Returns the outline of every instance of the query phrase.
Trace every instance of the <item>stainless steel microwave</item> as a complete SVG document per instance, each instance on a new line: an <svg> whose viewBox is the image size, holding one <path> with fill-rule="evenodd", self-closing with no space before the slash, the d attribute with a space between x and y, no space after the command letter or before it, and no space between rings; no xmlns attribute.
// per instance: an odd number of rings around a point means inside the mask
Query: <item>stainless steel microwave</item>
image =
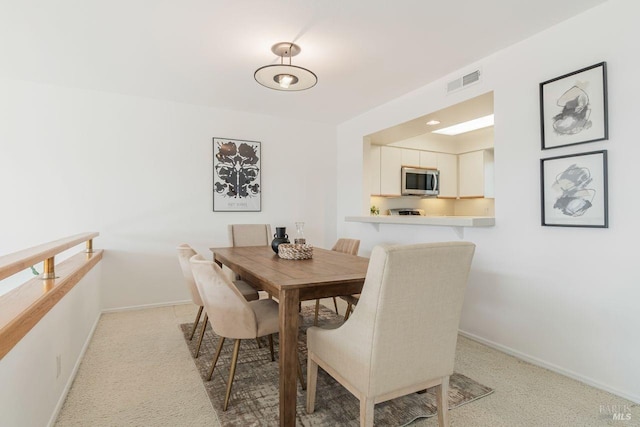
<svg viewBox="0 0 640 427"><path fill-rule="evenodd" d="M437 196L439 193L439 170L407 167L401 167L401 195L408 195L431 196Z"/></svg>

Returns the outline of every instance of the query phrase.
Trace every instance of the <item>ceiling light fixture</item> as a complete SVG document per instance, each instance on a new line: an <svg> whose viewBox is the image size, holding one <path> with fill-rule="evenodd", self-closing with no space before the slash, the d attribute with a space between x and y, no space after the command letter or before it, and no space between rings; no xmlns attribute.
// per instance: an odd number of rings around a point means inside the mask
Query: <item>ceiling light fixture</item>
<svg viewBox="0 0 640 427"><path fill-rule="evenodd" d="M426 125L432 126L440 124L440 121L436 120L430 120L426 122Z"/></svg>
<svg viewBox="0 0 640 427"><path fill-rule="evenodd" d="M448 127L433 131L432 133L435 133L449 135L456 135L487 127L494 125L494 115L492 114L487 116L481 117L476 119L461 123Z"/></svg>
<svg viewBox="0 0 640 427"><path fill-rule="evenodd" d="M268 65L255 70L254 77L259 84L271 89L285 91L299 91L308 89L316 85L317 81L317 76L309 70L301 67L291 65L291 57L298 55L301 50L299 46L290 42L284 42L273 45L271 49L274 54L280 56L280 64ZM284 57L289 57L289 65L284 63Z"/></svg>

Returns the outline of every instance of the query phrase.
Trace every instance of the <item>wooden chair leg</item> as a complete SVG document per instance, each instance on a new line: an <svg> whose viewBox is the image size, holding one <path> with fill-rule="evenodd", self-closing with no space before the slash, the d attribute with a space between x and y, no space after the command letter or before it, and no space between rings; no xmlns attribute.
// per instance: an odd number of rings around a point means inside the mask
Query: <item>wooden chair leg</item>
<svg viewBox="0 0 640 427"><path fill-rule="evenodd" d="M374 400L371 398L364 398L364 396L360 402L360 427L373 427L374 423L373 424L374 414Z"/></svg>
<svg viewBox="0 0 640 427"><path fill-rule="evenodd" d="M316 326L318 325L318 319L320 303L320 299L316 299L315 310L314 322L313 325Z"/></svg>
<svg viewBox="0 0 640 427"><path fill-rule="evenodd" d="M274 352L274 347L273 334L270 334L268 338L269 338L269 344L271 356L271 361L275 361Z"/></svg>
<svg viewBox="0 0 640 427"><path fill-rule="evenodd" d="M298 377L302 390L306 390L306 384L303 375L301 364L299 359L298 357L297 372Z"/></svg>
<svg viewBox="0 0 640 427"><path fill-rule="evenodd" d="M257 341L258 348L261 348L261 343L259 339L260 338L256 338L256 343Z"/></svg>
<svg viewBox="0 0 640 427"><path fill-rule="evenodd" d="M449 417L448 398L449 380L449 376L443 378L442 383L436 387L436 399L438 419L438 423L439 427L449 427Z"/></svg>
<svg viewBox="0 0 640 427"><path fill-rule="evenodd" d="M201 332L197 346L195 356L195 358L198 358L200 349L207 325L208 317L207 313L205 312L202 329Z"/></svg>
<svg viewBox="0 0 640 427"><path fill-rule="evenodd" d="M216 351L216 352L212 361L212 365L209 372L207 379L209 381L210 381L221 352L225 339L224 337L220 337Z"/></svg>
<svg viewBox="0 0 640 427"><path fill-rule="evenodd" d="M317 385L317 380L318 366L316 362L311 359L311 357L308 357L307 362L307 386L306 407L306 411L310 414L314 412L315 406L316 389Z"/></svg>
<svg viewBox="0 0 640 427"><path fill-rule="evenodd" d="M224 404L223 411L227 410L230 398L231 390L234 378L237 362L238 355L241 341L240 339L236 339L233 352L232 360L228 382L226 391Z"/></svg>
<svg viewBox="0 0 640 427"><path fill-rule="evenodd" d="M339 313L337 303L336 297L333 297L333 300L336 314L339 315Z"/></svg>
<svg viewBox="0 0 640 427"><path fill-rule="evenodd" d="M195 320L193 325L192 330L190 335L189 340L192 340L199 322L200 317L203 310L203 306L200 306Z"/></svg>
<svg viewBox="0 0 640 427"><path fill-rule="evenodd" d="M352 309L352 304L350 303L348 303L347 309L345 313L344 320L344 321L348 320L349 317L351 313Z"/></svg>

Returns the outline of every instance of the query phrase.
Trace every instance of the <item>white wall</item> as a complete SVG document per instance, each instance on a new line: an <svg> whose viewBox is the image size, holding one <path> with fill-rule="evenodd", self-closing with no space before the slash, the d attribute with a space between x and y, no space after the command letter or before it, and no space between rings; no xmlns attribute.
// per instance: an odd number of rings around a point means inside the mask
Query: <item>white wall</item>
<svg viewBox="0 0 640 427"><path fill-rule="evenodd" d="M97 231L102 234L94 242L95 247L104 249L102 288L102 304L105 309L189 300L189 296L180 274L175 247L186 241L210 258L210 247L228 245L227 223L269 223L273 226L285 226L293 232L295 221L305 221L308 242L329 248L335 238L335 128L327 125L115 94L66 88L13 80L0 80L0 118L0 178L2 194L0 253L7 253L83 231ZM212 140L213 136L262 141L262 211L254 213L221 213L212 211Z"/></svg>
<svg viewBox="0 0 640 427"><path fill-rule="evenodd" d="M0 360L0 426L22 427L43 426L52 424L63 403L90 337L100 315L100 282L101 261L81 279L79 283L47 313L15 347ZM60 374L57 378L57 356L60 356Z"/></svg>
<svg viewBox="0 0 640 427"><path fill-rule="evenodd" d="M460 239L454 230L444 227L381 225L378 233L371 225L343 222L345 216L367 214L369 182L363 184L362 153L363 136L493 90L495 113L495 228L464 229L464 238L477 244L461 325L462 331L540 364L640 402L640 341L637 336L640 325L640 275L637 244L640 226L636 213L640 208L634 176L640 156L637 134L640 57L635 54L640 33L637 21L638 6L635 0L612 0L607 3L454 73L339 126L338 139L341 155L338 159L338 182L353 182L353 186L338 186L338 234L362 238L361 252L368 253L373 245L384 242L414 242ZM546 151L540 149L538 86L539 82L606 60L608 65L610 140ZM540 227L539 159L599 149L609 149L609 203L610 225L608 229ZM483 70L483 82L447 96L444 89L446 82L478 66Z"/></svg>

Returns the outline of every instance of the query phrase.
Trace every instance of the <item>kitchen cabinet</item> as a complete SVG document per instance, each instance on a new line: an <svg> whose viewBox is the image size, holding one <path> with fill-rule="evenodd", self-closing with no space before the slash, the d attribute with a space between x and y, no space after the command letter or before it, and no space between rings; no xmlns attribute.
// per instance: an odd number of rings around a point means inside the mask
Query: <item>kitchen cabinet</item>
<svg viewBox="0 0 640 427"><path fill-rule="evenodd" d="M436 162L437 168L440 172L439 176L440 192L438 198L458 198L458 156L454 154L440 153L429 153L436 155Z"/></svg>
<svg viewBox="0 0 640 427"><path fill-rule="evenodd" d="M371 195L380 195L381 183L381 147L376 145L372 145L370 152L370 165L371 187Z"/></svg>
<svg viewBox="0 0 640 427"><path fill-rule="evenodd" d="M382 146L380 154L380 194L390 196L400 196L401 186L402 148Z"/></svg>
<svg viewBox="0 0 640 427"><path fill-rule="evenodd" d="M419 162L419 166L422 168L434 169L438 169L438 153L433 152L429 151L419 151L419 155L420 159Z"/></svg>
<svg viewBox="0 0 640 427"><path fill-rule="evenodd" d="M490 198L494 198L493 183L493 150L481 150L458 155L459 167L459 197L464 198L483 197Z"/></svg>
<svg viewBox="0 0 640 427"><path fill-rule="evenodd" d="M384 146L372 146L370 158L371 172L371 195L399 196L401 185L401 167L406 166L436 169L440 171L440 198L456 198L458 194L458 163L456 154L440 153Z"/></svg>
<svg viewBox="0 0 640 427"><path fill-rule="evenodd" d="M417 150L409 149L401 149L401 166L416 167L416 168L420 167L420 156L421 152Z"/></svg>

